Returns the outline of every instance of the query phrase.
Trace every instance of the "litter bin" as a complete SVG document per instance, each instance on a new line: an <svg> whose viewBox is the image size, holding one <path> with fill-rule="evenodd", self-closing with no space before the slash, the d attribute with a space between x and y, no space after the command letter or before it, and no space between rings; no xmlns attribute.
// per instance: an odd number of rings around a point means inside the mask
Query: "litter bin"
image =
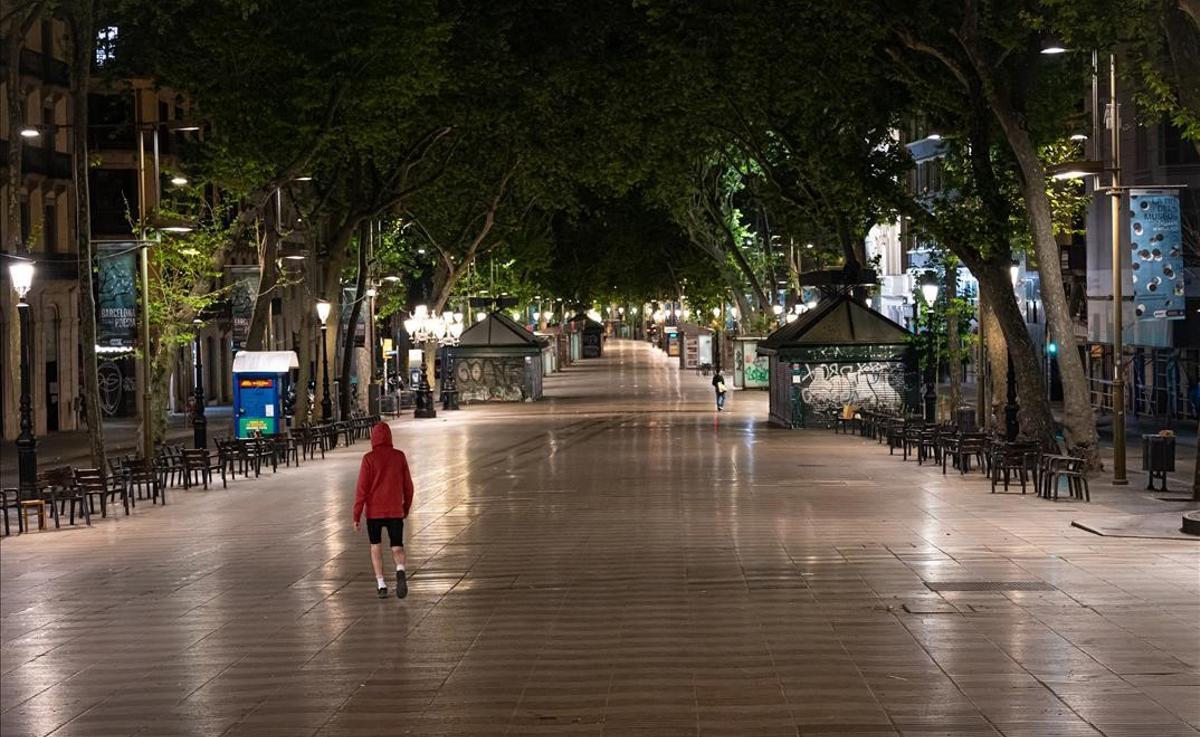
<svg viewBox="0 0 1200 737"><path fill-rule="evenodd" d="M1148 490L1155 490L1155 479L1161 479L1162 483L1161 491L1166 491L1166 474L1175 470L1175 435L1166 435L1153 434L1142 436L1142 470L1149 471Z"/></svg>

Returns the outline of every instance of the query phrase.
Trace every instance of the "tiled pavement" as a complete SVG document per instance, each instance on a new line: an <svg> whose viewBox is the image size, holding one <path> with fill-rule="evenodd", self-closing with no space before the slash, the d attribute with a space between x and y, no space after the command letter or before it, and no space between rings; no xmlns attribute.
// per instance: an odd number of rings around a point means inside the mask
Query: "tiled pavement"
<svg viewBox="0 0 1200 737"><path fill-rule="evenodd" d="M705 379L679 372L641 343L613 343L608 357L546 381L552 400L535 405L474 408L432 421L398 423L394 432L415 466L419 499L408 526L412 593L406 601L375 599L364 540L349 529L349 507L361 444L320 462L208 491L177 492L166 509L140 506L133 517L98 521L94 528L20 536L0 542L0 734L106 737L112 735L648 735L853 735L1166 736L1200 734L1200 544L1190 541L1102 538L1068 526L1082 504L988 493L987 483L902 462L871 442L817 431L768 431L762 394L733 394L730 413L714 416ZM1047 590L931 591L924 582L1048 582ZM1103 492L1088 512L1116 509Z"/></svg>

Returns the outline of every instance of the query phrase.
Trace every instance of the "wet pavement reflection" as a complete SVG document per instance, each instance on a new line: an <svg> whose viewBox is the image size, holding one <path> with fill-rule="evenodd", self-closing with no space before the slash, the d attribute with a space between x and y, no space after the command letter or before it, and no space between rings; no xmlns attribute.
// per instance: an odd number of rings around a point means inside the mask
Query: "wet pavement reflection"
<svg viewBox="0 0 1200 737"><path fill-rule="evenodd" d="M901 461L870 441L816 430L786 432L765 427L766 394L733 391L726 413L715 413L710 384L642 343L611 341L605 356L547 378L545 402L487 406L392 423L396 443L409 454L418 492L406 533L411 580L408 600L376 600L364 534L351 531L349 516L362 442L319 461L211 490L176 491L166 509L140 506L133 517L101 520L92 528L23 535L0 542L0 731L5 737L91 735L798 735L1196 735L1200 720L1200 545L1186 541L1102 538L1069 526L1077 505L988 492L987 482Z"/></svg>

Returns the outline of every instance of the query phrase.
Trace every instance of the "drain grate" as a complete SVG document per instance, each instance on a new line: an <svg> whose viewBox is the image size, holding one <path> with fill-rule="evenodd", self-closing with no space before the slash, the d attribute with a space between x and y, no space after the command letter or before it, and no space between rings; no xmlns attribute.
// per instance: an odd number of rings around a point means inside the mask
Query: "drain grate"
<svg viewBox="0 0 1200 737"><path fill-rule="evenodd" d="M966 592L979 591L1055 591L1055 587L1045 582L1037 581L949 581L933 582L925 581L926 587L935 592L954 591Z"/></svg>

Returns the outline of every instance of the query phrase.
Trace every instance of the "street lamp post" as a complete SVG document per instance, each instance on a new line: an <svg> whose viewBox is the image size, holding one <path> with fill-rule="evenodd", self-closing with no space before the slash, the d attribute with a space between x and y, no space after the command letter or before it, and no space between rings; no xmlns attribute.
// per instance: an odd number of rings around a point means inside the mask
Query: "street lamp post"
<svg viewBox="0 0 1200 737"><path fill-rule="evenodd" d="M197 317L193 322L195 333L193 346L195 370L193 422L194 447L198 449L207 448L205 405L206 401L203 383L203 373L200 329L203 322Z"/></svg>
<svg viewBox="0 0 1200 737"><path fill-rule="evenodd" d="M1115 55L1110 55L1110 65L1111 187L1109 191L1111 206L1111 253L1112 267L1114 372L1113 377L1113 420L1112 424L1114 457L1112 484L1123 485L1128 483L1126 476L1126 453L1123 363L1123 305L1120 236L1120 203L1121 195L1119 182L1120 162L1119 156L1120 138L1120 115L1117 97Z"/></svg>
<svg viewBox="0 0 1200 737"><path fill-rule="evenodd" d="M926 387L924 397L924 415L926 422L936 422L936 376L937 364L932 331L927 328L926 332L930 337L930 354L927 360L926 375ZM939 286L935 281L927 280L921 286L922 295L928 309L931 313L938 296Z"/></svg>
<svg viewBox="0 0 1200 737"><path fill-rule="evenodd" d="M22 499L34 499L37 494L37 440L33 433L30 367L30 334L29 305L25 298L31 287L34 274L34 263L27 260L13 260L9 267L11 280L18 297L18 307L20 331L20 366L19 433L15 442L18 458L19 494Z"/></svg>
<svg viewBox="0 0 1200 737"><path fill-rule="evenodd" d="M1094 159L1086 161L1069 161L1051 168L1050 172L1055 179L1074 179L1086 176L1096 176L1096 191L1100 189L1099 176L1107 172L1111 178L1107 193L1110 198L1112 319L1113 369L1112 397L1113 471L1112 484L1127 485L1126 467L1125 401L1123 367L1123 276L1120 231L1121 190L1120 181L1120 113L1117 92L1116 54L1109 55L1109 98L1107 121L1110 133L1110 162L1107 168L1100 158L1099 123L1099 68L1098 53L1092 52L1092 104L1094 145L1092 151ZM1044 45L1043 54L1060 54L1069 50L1060 44Z"/></svg>
<svg viewBox="0 0 1200 737"><path fill-rule="evenodd" d="M323 299L317 301L316 306L317 315L320 322L321 342L322 382L322 399L321 403L322 421L327 423L331 421L333 415L329 384L327 345L327 322L331 309L330 303Z"/></svg>

